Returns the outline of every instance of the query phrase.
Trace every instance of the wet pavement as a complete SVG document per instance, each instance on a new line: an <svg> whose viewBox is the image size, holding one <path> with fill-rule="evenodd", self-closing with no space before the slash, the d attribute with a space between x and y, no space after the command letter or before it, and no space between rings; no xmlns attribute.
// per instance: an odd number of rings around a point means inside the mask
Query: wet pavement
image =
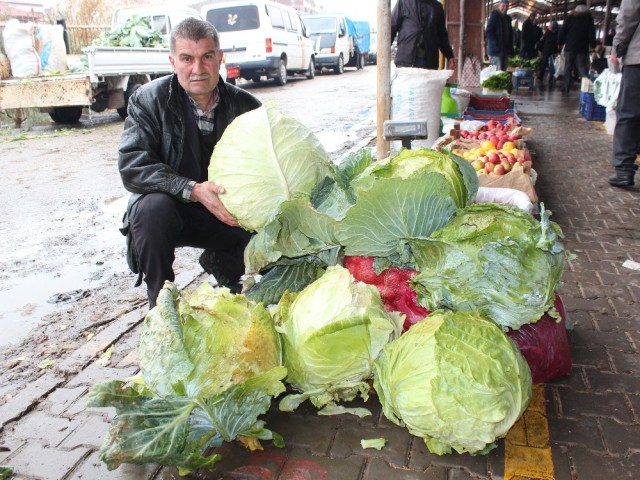
<svg viewBox="0 0 640 480"><path fill-rule="evenodd" d="M527 140L538 175L535 192L565 233L565 246L577 256L566 270L561 294L567 313L573 368L570 377L538 386L524 420L487 456L429 454L423 441L385 419L376 401L366 403L374 415L361 419L348 415L320 418L307 403L293 413L280 413L274 408L266 415L267 426L283 435L287 446L281 450L264 441L264 451L252 453L237 443L228 443L218 450L224 458L213 472L194 472L186 478L213 479L437 479L441 480L468 479L637 479L640 463L640 271L628 267L640 261L640 188L618 189L607 185L612 139L599 122L588 122L578 115L578 91L562 97L559 92L542 93L515 93L515 106L524 125L533 129ZM0 407L0 464L12 466L18 479L179 479L176 469L151 465L125 465L109 473L97 453L113 411L84 407L89 386L110 379L122 379L136 372L135 350L137 335L146 310L142 307L113 320L93 338ZM360 439L386 437L387 445L381 451L361 448ZM109 366L101 366L96 359L111 345L116 346ZM175 280L182 287L198 283L206 277L189 274Z"/></svg>

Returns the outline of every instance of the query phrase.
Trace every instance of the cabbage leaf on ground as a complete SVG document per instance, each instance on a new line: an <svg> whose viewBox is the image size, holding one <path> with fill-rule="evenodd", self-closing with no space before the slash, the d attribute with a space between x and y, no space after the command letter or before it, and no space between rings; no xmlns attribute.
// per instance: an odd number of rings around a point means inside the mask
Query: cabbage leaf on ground
<svg viewBox="0 0 640 480"><path fill-rule="evenodd" d="M220 458L217 454L206 456L206 450L239 437L270 440L279 446L283 445L281 436L267 429L259 417L269 409L272 399L285 391L283 381L287 371L282 365L281 343L271 317L262 304L251 302L241 295L231 295L228 289L214 289L206 282L193 292L180 291L168 281L159 294L157 305L146 317L139 340L138 353L141 375L137 382L113 381L95 385L90 390L87 405L94 407L116 407L116 413L109 431L105 437L99 455L111 471L123 463L153 463L178 467L183 474L198 468L211 469Z"/></svg>
<svg viewBox="0 0 640 480"><path fill-rule="evenodd" d="M404 334L384 347L381 356L374 362L374 387L379 397L386 418L424 440L430 452L441 455L455 451L459 453L483 454L495 447L495 440L504 436L527 408L531 395L531 376L528 365L511 339L493 322L474 312L452 312L438 311L414 325Z"/></svg>
<svg viewBox="0 0 640 480"><path fill-rule="evenodd" d="M419 274L413 278L413 286L417 293L419 303L429 310L444 308L455 310L476 310L505 328L517 329L525 324L535 322L547 311L552 308L556 290L559 286L568 256L560 241L563 235L559 226L549 220L550 212L542 206L541 220L537 221L525 212L511 206L490 204L476 204L462 209L449 224L431 234L431 238L410 241Z"/></svg>

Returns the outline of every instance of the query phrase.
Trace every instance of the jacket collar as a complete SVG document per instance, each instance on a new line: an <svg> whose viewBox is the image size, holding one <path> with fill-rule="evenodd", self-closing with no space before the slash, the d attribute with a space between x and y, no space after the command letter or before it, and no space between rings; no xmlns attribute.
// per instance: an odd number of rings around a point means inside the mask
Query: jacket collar
<svg viewBox="0 0 640 480"><path fill-rule="evenodd" d="M169 94L167 104L170 110L175 114L180 114L182 110L180 99L181 95L187 95L186 91L181 87L177 78L177 76L174 72L171 77L169 88ZM225 100L226 96L226 88L225 83L220 76L217 87L218 89L218 100L219 104Z"/></svg>

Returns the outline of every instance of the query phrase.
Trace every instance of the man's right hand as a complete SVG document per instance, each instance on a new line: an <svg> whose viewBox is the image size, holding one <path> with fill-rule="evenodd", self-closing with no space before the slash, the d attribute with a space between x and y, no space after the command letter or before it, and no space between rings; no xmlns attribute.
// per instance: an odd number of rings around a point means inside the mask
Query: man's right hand
<svg viewBox="0 0 640 480"><path fill-rule="evenodd" d="M209 181L207 181L200 183L196 183L193 188L191 194L191 200L202 204L214 215L222 222L228 225L236 227L239 226L238 221L233 217L220 200L219 195L224 194L226 190L221 186L217 185Z"/></svg>

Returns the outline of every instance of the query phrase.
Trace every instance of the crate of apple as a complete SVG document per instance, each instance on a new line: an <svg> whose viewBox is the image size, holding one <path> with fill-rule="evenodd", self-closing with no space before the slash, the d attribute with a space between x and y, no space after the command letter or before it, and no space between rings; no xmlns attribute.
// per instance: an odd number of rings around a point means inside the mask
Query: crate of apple
<svg viewBox="0 0 640 480"><path fill-rule="evenodd" d="M509 123L503 124L498 121L490 120L479 130L475 131L461 130L460 135L463 138L483 140L488 140L492 141L499 151L502 147L507 142L514 142L521 139L521 135L515 131L515 125Z"/></svg>
<svg viewBox="0 0 640 480"><path fill-rule="evenodd" d="M522 168L527 158L524 151L518 149L514 143L510 141L505 142L500 149L490 140L485 140L479 149L472 150L472 156L475 152L474 159L470 160L474 168L479 175L483 174L504 175L508 173L513 169Z"/></svg>

